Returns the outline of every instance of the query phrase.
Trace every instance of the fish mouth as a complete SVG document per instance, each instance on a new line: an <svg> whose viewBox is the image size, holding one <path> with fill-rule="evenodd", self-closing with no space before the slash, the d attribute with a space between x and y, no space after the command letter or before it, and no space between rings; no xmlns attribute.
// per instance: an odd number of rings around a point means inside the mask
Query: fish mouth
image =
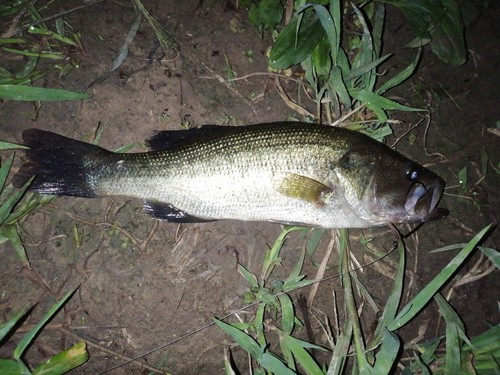
<svg viewBox="0 0 500 375"><path fill-rule="evenodd" d="M448 210L444 208L438 208L436 207L441 197L444 190L444 181L440 178L436 178L430 186L426 186L418 181L412 184L408 193L404 207L407 213L415 217L419 221L423 222L441 219L448 215Z"/></svg>

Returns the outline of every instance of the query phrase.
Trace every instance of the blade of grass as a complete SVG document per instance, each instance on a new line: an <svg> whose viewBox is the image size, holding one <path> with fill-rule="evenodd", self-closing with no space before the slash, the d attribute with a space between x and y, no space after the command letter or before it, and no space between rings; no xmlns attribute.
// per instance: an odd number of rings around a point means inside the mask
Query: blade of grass
<svg viewBox="0 0 500 375"><path fill-rule="evenodd" d="M327 375L339 375L344 373L344 368L347 358L353 333L353 325L351 320L347 320L343 327L340 335L335 346L335 348L330 361L328 370Z"/></svg>
<svg viewBox="0 0 500 375"><path fill-rule="evenodd" d="M23 264L29 268L31 267L27 254L19 234L15 225L2 225L0 228L0 243L4 242L3 239L6 239L10 241L17 255L23 263Z"/></svg>
<svg viewBox="0 0 500 375"><path fill-rule="evenodd" d="M393 287L385 305L384 310L376 328L372 342L368 346L368 350L374 349L381 341L384 330L394 319L397 313L401 300L404 282L404 277L406 258L404 248L404 244L401 240L398 245L399 263L395 275Z"/></svg>
<svg viewBox="0 0 500 375"><path fill-rule="evenodd" d="M89 98L92 96L85 93L75 92L59 89L44 88L21 85L0 85L0 98L6 100L29 101L51 101L55 100L59 101L64 100L80 100Z"/></svg>
<svg viewBox="0 0 500 375"><path fill-rule="evenodd" d="M445 337L446 341L446 353L445 370L447 374L460 374L464 373L461 368L461 341L459 335L459 330L464 330L463 323L457 314L443 296L438 292L434 297L434 299L438 305L441 313L445 320L446 324L446 333Z"/></svg>
<svg viewBox="0 0 500 375"><path fill-rule="evenodd" d="M353 336L355 348L356 362L359 367L360 374L367 374L371 373L371 367L368 362L366 355L364 343L355 301L351 280L351 273L349 265L349 251L347 243L348 239L347 230L343 229L339 231L340 244L339 242L339 257L342 269L341 273L344 291L344 295L348 318L352 322L353 328Z"/></svg>
<svg viewBox="0 0 500 375"><path fill-rule="evenodd" d="M459 252L441 272L408 303L400 312L393 321L389 324L388 329L393 331L405 325L417 315L435 294L452 276L476 247L490 229L492 225L491 224L484 228Z"/></svg>
<svg viewBox="0 0 500 375"><path fill-rule="evenodd" d="M14 155L11 155L0 168L0 192L3 191L4 186L11 167L13 162ZM0 149L2 149L2 147L8 147L8 145L12 145L14 144L9 144L5 142L1 142L0 145ZM0 212L0 224L2 224L6 217L2 219L2 215Z"/></svg>
<svg viewBox="0 0 500 375"><path fill-rule="evenodd" d="M0 326L0 342L10 333L13 328L23 317L27 315L27 313L32 309L26 307L21 310L12 317L5 323Z"/></svg>
<svg viewBox="0 0 500 375"><path fill-rule="evenodd" d="M86 349L86 342L78 342L68 349L57 354L35 368L32 373L34 375L46 375L63 374L79 366L87 361L89 357L89 353Z"/></svg>
<svg viewBox="0 0 500 375"><path fill-rule="evenodd" d="M0 225L4 223L11 213L14 208L18 203L30 185L34 177L32 177L23 187L19 189L9 197L1 204L0 209Z"/></svg>
<svg viewBox="0 0 500 375"><path fill-rule="evenodd" d="M257 342L249 335L242 331L218 319L214 319L215 324L219 326L222 330L232 337L235 342L251 355L262 367L269 371L279 374L290 375L295 374L295 372L289 369L283 362L273 355L263 352L265 348L261 348Z"/></svg>
<svg viewBox="0 0 500 375"><path fill-rule="evenodd" d="M373 374L390 374L393 368L401 346L400 338L395 334L386 329L385 328L380 350L377 354L375 364L373 368Z"/></svg>
<svg viewBox="0 0 500 375"><path fill-rule="evenodd" d="M291 336L285 336L281 338L286 342L286 344L293 354L294 359L295 358L305 371L306 374L322 374L324 373L312 357L307 351L306 348L313 348L317 349L324 350L324 348L298 339Z"/></svg>
<svg viewBox="0 0 500 375"><path fill-rule="evenodd" d="M61 300L52 306L49 310L35 326L27 333L23 337L19 343L16 347L13 353L13 359L19 360L27 348L31 343L35 337L41 330L45 324L55 316L60 308L68 301L77 289L76 288L66 293Z"/></svg>

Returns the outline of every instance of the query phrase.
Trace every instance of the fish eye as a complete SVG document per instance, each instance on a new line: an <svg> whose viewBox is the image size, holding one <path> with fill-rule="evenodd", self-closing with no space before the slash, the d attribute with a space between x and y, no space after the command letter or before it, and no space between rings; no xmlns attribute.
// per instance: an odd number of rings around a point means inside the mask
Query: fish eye
<svg viewBox="0 0 500 375"><path fill-rule="evenodd" d="M420 168L417 168L419 167L413 165L406 171L406 175L409 180L413 182L418 180L420 173Z"/></svg>

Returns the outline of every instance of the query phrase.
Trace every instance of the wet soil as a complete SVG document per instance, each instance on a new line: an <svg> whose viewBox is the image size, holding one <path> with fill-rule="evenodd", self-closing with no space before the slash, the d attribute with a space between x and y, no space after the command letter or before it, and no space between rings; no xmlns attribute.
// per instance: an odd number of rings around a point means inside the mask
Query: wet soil
<svg viewBox="0 0 500 375"><path fill-rule="evenodd" d="M249 287L236 269L237 262L259 275L265 249L273 243L283 227L269 223L219 222L181 225L155 221L142 211L141 202L124 198L94 199L58 197L19 224L33 270L23 267L9 244L1 244L0 274L2 322L27 304L38 303L27 323L34 323L53 302L53 298L79 285L76 295L45 329L25 357L34 364L79 340L88 341L91 360L73 372L92 374L110 370L116 374L146 373L148 366L177 374L217 374L223 371L224 349L232 344L230 338L209 323L245 306L243 296ZM132 5L126 2L104 1L64 17L82 36L85 48L79 68L60 81L57 77L45 78L41 85L88 91L93 98L80 102L46 102L36 114L33 103L7 102L0 103L0 139L21 142L22 130L33 127L54 131L78 139L91 141L99 129L102 133L99 144L111 150L134 143L133 151L144 150L143 141L154 131L213 124L238 125L302 118L281 99L273 80L267 73L266 50L272 41L266 36L262 41L243 13L223 1L147 1L143 3L181 42L181 54L157 52L151 62L147 58L156 39L153 30L143 21L126 60L119 70L103 80L136 16ZM449 262L454 253L429 253L434 248L468 241L488 223L497 223L499 177L493 166L498 167L500 145L496 122L500 119L498 78L500 5L492 1L467 28L469 62L459 67L445 65L426 50L417 75L389 95L412 105L429 107L430 120L421 114L392 114L401 123L393 126L396 139L423 119L422 123L397 143L396 148L434 170L448 181L442 205L450 209L449 218L427 224L406 240L409 269L404 299L409 300ZM471 336L500 321L497 307L499 278L497 271L481 279L455 288L450 300L463 319ZM358 277L367 286L380 310L365 304L362 324L369 332L386 301L397 256L392 254L364 268ZM400 47L413 38L400 15L388 20L384 51L397 54L386 66L388 72L400 70L413 54ZM377 258L360 244L363 237L374 238L373 246L383 253L392 246L393 234L386 228L350 231L352 252L362 265ZM323 320L325 315L334 320L333 291L341 291L338 277L321 284L310 313ZM423 326L427 338L443 333L432 305L401 335L411 340ZM282 252L283 264L272 277L278 279L292 270L304 242L297 233L287 241ZM304 273L313 278L330 239L327 232L314 259L307 259ZM248 371L243 350L233 349L233 357L243 374ZM329 346L318 323L312 320L315 343ZM464 167L469 168L468 190L459 188L458 173ZM481 170L481 149L489 156L490 164L484 180ZM455 280L462 278L480 258L476 252ZM336 275L337 258L334 250L326 276ZM1 354L11 353L18 334L2 347ZM499 234L495 230L484 244L494 248ZM283 79L284 86L293 98L298 87ZM241 79L233 83L223 82L232 70ZM342 320L345 308L339 292L336 301ZM314 103L305 101L304 105L314 112ZM78 2L65 2L67 8Z"/></svg>

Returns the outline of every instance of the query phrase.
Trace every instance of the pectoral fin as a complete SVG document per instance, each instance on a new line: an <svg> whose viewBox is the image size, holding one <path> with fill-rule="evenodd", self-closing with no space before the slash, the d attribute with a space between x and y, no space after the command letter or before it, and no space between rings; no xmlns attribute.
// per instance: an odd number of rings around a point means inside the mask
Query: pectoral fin
<svg viewBox="0 0 500 375"><path fill-rule="evenodd" d="M302 200L319 205L323 205L324 203L323 198L325 194L331 192L331 188L320 182L311 178L305 176L292 173L288 173L278 181L276 188L278 191L284 195Z"/></svg>

